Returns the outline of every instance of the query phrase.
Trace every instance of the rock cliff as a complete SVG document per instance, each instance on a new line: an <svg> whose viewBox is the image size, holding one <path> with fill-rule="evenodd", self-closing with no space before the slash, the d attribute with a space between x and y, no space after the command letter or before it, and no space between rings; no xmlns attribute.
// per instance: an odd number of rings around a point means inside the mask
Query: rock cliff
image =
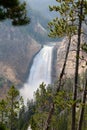
<svg viewBox="0 0 87 130"><path fill-rule="evenodd" d="M66 67L65 72L65 76L68 76L69 77L74 75L75 69L76 54L76 50L77 36L73 36L71 42L69 53ZM57 58L56 65L57 75L56 73L57 77L58 77L61 71L64 61L67 48L68 42L68 38L64 38L61 42L57 43L59 47L58 46L57 53ZM81 49L80 51L80 55L79 68L79 74L82 74L86 67L87 54ZM84 60L83 58L84 56Z"/></svg>
<svg viewBox="0 0 87 130"><path fill-rule="evenodd" d="M29 68L29 63L30 65L31 60L35 54L36 54L39 49L40 49L41 45L38 43L31 37L27 34L27 35L23 32L20 31L20 29L12 27L13 26L7 26L7 25L2 23L0 26L0 35L1 33L0 38L0 75L5 77L9 80L15 84L19 84L19 83L23 82L26 77L26 74Z"/></svg>

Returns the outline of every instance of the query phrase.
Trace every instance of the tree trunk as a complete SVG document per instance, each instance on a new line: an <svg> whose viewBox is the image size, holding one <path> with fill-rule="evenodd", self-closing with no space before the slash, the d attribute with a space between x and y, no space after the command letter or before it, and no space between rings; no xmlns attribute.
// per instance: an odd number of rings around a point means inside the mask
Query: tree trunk
<svg viewBox="0 0 87 130"><path fill-rule="evenodd" d="M77 93L78 81L78 77L79 63L80 50L81 36L81 31L82 25L82 21L81 17L83 13L83 0L82 0L80 6L81 4L79 15L80 15L79 18L78 33L78 41L77 46L76 57L76 61L75 74L74 88L73 97L73 99L74 103L72 107L72 123L71 130L76 130L76 107Z"/></svg>
<svg viewBox="0 0 87 130"><path fill-rule="evenodd" d="M60 74L59 81L56 92L54 96L56 96L60 89L61 85L62 78L64 74L65 69L68 57L70 47L71 41L71 35L69 38L69 43L68 44L66 53L64 62L61 73ZM54 110L54 103L51 103L50 111L49 112L47 120L45 125L45 129L43 130L49 130L51 120Z"/></svg>
<svg viewBox="0 0 87 130"><path fill-rule="evenodd" d="M82 104L82 105L80 113L80 116L78 126L78 130L82 130L82 126L84 113L86 100L87 88L87 69L86 72L86 77L85 75L86 79L83 95Z"/></svg>

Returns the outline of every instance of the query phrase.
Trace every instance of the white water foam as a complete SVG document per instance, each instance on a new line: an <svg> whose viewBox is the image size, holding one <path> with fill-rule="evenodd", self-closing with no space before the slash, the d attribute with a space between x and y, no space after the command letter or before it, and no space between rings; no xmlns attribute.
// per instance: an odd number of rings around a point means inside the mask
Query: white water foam
<svg viewBox="0 0 87 130"><path fill-rule="evenodd" d="M52 62L52 58L53 46L48 46L44 45L42 49L40 51L35 57L33 61L33 63L31 67L29 76L27 81L24 85L24 87L20 89L20 94L23 96L25 104L26 104L27 100L27 99L31 99L35 97L33 97L34 92L38 89L36 88L39 88L39 85L43 82L47 85L51 83L51 76Z"/></svg>

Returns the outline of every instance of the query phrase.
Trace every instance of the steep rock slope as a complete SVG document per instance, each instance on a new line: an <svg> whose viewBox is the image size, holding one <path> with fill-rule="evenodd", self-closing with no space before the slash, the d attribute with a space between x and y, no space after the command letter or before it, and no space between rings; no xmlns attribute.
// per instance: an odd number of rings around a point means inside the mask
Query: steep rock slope
<svg viewBox="0 0 87 130"><path fill-rule="evenodd" d="M76 54L76 48L77 36L73 36L71 42L70 50L69 53L67 62L65 72L65 76L68 76L69 77L74 75L75 69ZM64 38L61 42L58 43L59 47L57 50L57 58L56 65L57 75L56 73L57 77L58 77L61 71L64 61L67 48L68 42L68 38ZM82 74L84 71L86 67L87 54L83 51L82 50L81 48L80 55L80 57L79 66L80 64L79 69L79 74ZM83 56L85 60L82 59Z"/></svg>
<svg viewBox="0 0 87 130"><path fill-rule="evenodd" d="M29 65L31 61L32 58L35 54L40 48L40 44L39 44L33 39L28 35L30 34L25 35L27 34L23 32L19 29L21 28L17 28L10 26L6 25L5 23L1 23L0 26L0 35L1 33L0 38L0 75L5 77L14 83L19 84L17 83L21 83L25 79L27 71L28 71Z"/></svg>

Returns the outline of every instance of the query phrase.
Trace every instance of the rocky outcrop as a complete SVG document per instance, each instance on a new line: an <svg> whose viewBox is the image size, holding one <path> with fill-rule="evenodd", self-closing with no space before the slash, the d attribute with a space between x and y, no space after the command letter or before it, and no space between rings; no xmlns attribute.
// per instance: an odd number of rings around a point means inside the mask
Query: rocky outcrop
<svg viewBox="0 0 87 130"><path fill-rule="evenodd" d="M71 42L70 51L69 52L68 59L65 71L65 75L69 77L74 75L75 70L75 66L76 54L76 50L77 36L73 36ZM58 43L59 47L57 50L57 59L56 64L57 76L60 74L64 61L66 51L68 43L68 38L64 38L61 42ZM86 67L85 63L86 64L87 55L84 51L81 50L80 53L80 57L79 66L80 64L79 69L79 74L81 74L84 70ZM85 60L84 59L83 61L83 56L84 58Z"/></svg>

